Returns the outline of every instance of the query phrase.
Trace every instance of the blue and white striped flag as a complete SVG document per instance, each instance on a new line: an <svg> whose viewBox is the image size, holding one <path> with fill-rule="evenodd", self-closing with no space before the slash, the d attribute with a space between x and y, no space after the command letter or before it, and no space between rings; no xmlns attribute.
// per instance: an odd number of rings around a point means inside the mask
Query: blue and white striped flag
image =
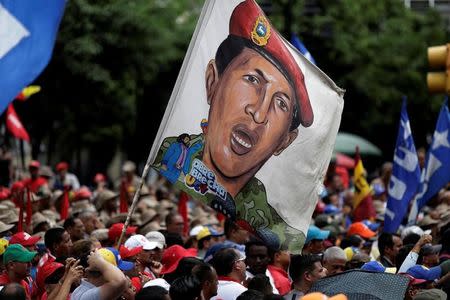
<svg viewBox="0 0 450 300"><path fill-rule="evenodd" d="M292 33L291 40L291 44L301 52L305 58L307 58L312 64L316 65L316 63L313 57L297 35L293 34Z"/></svg>
<svg viewBox="0 0 450 300"><path fill-rule="evenodd" d="M403 98L400 123L394 156L393 172L390 181L384 227L385 232L395 233L407 211L409 203L415 195L419 186L420 180L420 170L415 146L411 131L409 119L406 108L406 98Z"/></svg>

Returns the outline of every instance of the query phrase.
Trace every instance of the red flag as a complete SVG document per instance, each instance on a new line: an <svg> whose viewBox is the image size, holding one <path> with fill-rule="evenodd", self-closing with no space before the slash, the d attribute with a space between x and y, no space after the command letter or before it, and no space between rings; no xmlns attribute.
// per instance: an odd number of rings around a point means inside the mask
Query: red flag
<svg viewBox="0 0 450 300"><path fill-rule="evenodd" d="M28 227L31 223L32 211L32 198L31 191L28 187L27 189L27 197L26 214L26 220L25 222Z"/></svg>
<svg viewBox="0 0 450 300"><path fill-rule="evenodd" d="M120 191L120 199L119 212L122 213L127 213L128 211L128 184L123 180L121 184Z"/></svg>
<svg viewBox="0 0 450 300"><path fill-rule="evenodd" d="M189 228L188 219L188 214L187 203L189 199L187 193L183 192L181 192L178 204L178 213L182 216L184 223L184 230L183 232L185 236L187 236Z"/></svg>
<svg viewBox="0 0 450 300"><path fill-rule="evenodd" d="M7 111L6 120L6 125L11 134L17 138L20 139L24 140L28 142L30 141L29 135L23 126L12 105L11 103L8 107Z"/></svg>
<svg viewBox="0 0 450 300"><path fill-rule="evenodd" d="M24 215L23 208L23 195L24 195L22 191L20 191L17 197L14 202L15 202L17 206L18 203L19 209L19 218L18 227L17 231L20 232L24 231L23 228L23 213Z"/></svg>
<svg viewBox="0 0 450 300"><path fill-rule="evenodd" d="M67 219L68 215L69 207L69 190L68 188L64 188L63 196L62 201L60 212L61 221Z"/></svg>

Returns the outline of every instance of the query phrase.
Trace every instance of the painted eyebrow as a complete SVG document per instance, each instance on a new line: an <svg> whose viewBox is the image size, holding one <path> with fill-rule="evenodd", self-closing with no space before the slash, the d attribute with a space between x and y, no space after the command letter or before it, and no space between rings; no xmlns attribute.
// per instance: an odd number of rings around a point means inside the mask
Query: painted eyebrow
<svg viewBox="0 0 450 300"><path fill-rule="evenodd" d="M269 82L268 78L265 75L263 71L257 68L256 67L255 72L259 75L267 82ZM289 97L286 93L280 92L281 96L282 94L289 102L293 101L291 99L291 97Z"/></svg>
<svg viewBox="0 0 450 300"><path fill-rule="evenodd" d="M269 82L268 78L266 77L263 71L257 68L256 67L255 71L258 75L262 77L265 82Z"/></svg>

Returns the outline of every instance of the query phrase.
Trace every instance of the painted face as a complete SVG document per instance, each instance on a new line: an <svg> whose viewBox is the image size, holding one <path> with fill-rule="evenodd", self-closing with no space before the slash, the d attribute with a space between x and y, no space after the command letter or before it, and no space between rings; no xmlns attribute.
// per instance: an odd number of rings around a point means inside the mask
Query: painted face
<svg viewBox="0 0 450 300"><path fill-rule="evenodd" d="M207 85L208 101L210 105L207 136L205 146L205 161L209 161L221 175L230 178L237 177L247 173L255 174L260 168L272 155L281 153L297 136L297 132L290 132L289 128L291 124L295 101L293 89L281 72L269 61L252 49L245 48L241 54L234 58L217 80L209 85L208 72L207 73Z"/></svg>

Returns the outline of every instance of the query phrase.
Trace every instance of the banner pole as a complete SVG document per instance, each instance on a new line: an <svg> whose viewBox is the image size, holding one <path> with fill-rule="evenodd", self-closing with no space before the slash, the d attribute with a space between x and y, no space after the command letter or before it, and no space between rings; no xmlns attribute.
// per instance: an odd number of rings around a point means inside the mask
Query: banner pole
<svg viewBox="0 0 450 300"><path fill-rule="evenodd" d="M150 168L151 160L151 152L150 152L145 166L141 176L140 182L138 187L134 195L131 207L130 207L124 226L117 244L117 249L119 249L125 235L126 230L129 225L130 220L133 213L138 202L139 196L140 196L142 187L147 176Z"/></svg>

